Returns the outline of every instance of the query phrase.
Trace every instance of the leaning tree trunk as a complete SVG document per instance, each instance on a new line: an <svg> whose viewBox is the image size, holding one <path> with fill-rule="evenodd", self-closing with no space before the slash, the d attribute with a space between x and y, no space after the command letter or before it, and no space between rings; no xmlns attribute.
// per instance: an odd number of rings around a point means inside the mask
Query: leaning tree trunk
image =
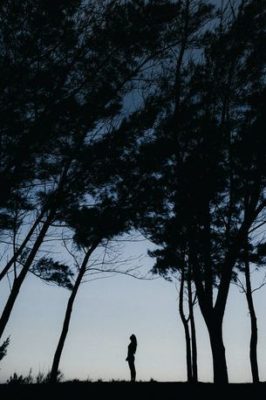
<svg viewBox="0 0 266 400"><path fill-rule="evenodd" d="M62 330L54 356L49 380L52 383L56 383L57 381L58 374L60 361L64 345L69 328L72 311L74 302L83 277L86 271L87 264L90 256L97 246L98 242L91 246L91 248L87 252L84 258L77 277L67 304Z"/></svg>
<svg viewBox="0 0 266 400"><path fill-rule="evenodd" d="M183 304L184 304L184 283L185 279L184 276L184 272L182 269L180 286L179 299L179 311L181 319L184 329L185 333L186 349L186 355L187 375L187 380L188 382L192 382L192 364L191 347L191 343L190 336L188 319L185 316Z"/></svg>
<svg viewBox="0 0 266 400"><path fill-rule="evenodd" d="M0 274L0 281L3 279L11 267L22 253L26 247L30 240L34 232L41 221L43 217L45 212L45 208L43 208L40 214L35 221L28 233L23 241L20 246L7 263L3 269Z"/></svg>
<svg viewBox="0 0 266 400"><path fill-rule="evenodd" d="M55 214L55 210L51 210L49 214L40 231L32 249L19 275L15 279L9 296L0 319L0 339L2 335L10 317L13 307L20 290L20 288L24 280L35 257L41 245L48 230L53 219Z"/></svg>
<svg viewBox="0 0 266 400"><path fill-rule="evenodd" d="M29 254L19 274L15 279L12 286L11 292L4 308L2 315L0 319L0 339L2 335L10 317L11 313L22 284L33 262L38 251L43 242L48 230L56 215L58 202L58 197L60 198L61 191L64 186L68 171L71 161L67 161L67 164L64 166L57 189L54 196L50 201L49 208L46 219L43 224L41 229ZM30 235L34 232L29 232ZM47 204L45 208L47 210ZM33 226L34 229L37 228Z"/></svg>
<svg viewBox="0 0 266 400"><path fill-rule="evenodd" d="M246 288L246 292L245 292L249 310L250 316L251 327L250 348L250 361L253 383L259 383L259 374L257 358L257 320L253 301L251 284L249 258L248 243L246 243L245 248L245 272Z"/></svg>

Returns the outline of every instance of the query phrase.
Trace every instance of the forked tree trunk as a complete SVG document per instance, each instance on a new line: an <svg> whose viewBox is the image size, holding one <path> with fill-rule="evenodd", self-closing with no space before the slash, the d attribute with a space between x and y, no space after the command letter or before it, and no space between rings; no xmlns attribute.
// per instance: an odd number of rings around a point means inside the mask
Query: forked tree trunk
<svg viewBox="0 0 266 400"><path fill-rule="evenodd" d="M197 268L197 264L193 253L195 252L191 251L191 260L193 260L193 276L195 280L199 305L207 327L209 336L212 353L213 369L213 377L214 383L223 384L228 384L228 376L226 358L225 353L225 349L223 341L222 330L223 312L218 313L218 311L213 307L211 303L211 299L205 293L201 278L201 274Z"/></svg>
<svg viewBox="0 0 266 400"><path fill-rule="evenodd" d="M185 334L186 350L186 356L187 376L187 380L188 382L192 382L192 363L191 346L191 342L189 328L189 324L188 320L185 315L184 310L184 282L184 271L182 271L181 276L180 288L179 297L179 311Z"/></svg>

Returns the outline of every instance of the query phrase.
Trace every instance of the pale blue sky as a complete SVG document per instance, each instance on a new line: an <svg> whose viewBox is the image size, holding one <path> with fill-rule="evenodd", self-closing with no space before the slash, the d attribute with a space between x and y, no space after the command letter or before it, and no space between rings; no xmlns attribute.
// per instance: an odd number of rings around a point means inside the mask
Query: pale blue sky
<svg viewBox="0 0 266 400"><path fill-rule="evenodd" d="M142 281L120 275L109 279L99 280L83 284L74 307L73 315L60 366L65 379L91 379L96 380L129 379L128 365L125 361L130 334L135 333L138 340L136 358L137 380L186 381L185 344L183 329L178 313L177 304L177 294L174 284L167 282L161 278L153 281ZM7 355L1 363L0 376L1 383L15 372L26 375L32 367L33 376L39 372L48 373L61 328L64 313L69 293L64 289L47 285L33 276L29 276L22 289L6 330L6 336L11 334L11 341ZM249 318L244 296L237 288L232 287L225 317L224 334L230 382L251 381L249 361ZM212 381L212 368L208 335L199 311L196 315L199 359L199 380L204 381ZM253 295L258 315L259 333L259 366L262 380L266 380L266 356L265 287ZM146 242L140 244L129 243L124 246L124 256L142 254L146 249ZM153 264L148 257L142 261L147 268ZM7 287L1 287L1 293L7 293Z"/></svg>

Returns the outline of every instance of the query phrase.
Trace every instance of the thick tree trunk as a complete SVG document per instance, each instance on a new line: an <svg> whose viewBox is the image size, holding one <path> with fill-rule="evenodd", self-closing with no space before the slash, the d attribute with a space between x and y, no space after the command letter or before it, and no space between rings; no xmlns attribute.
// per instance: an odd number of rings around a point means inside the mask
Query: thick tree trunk
<svg viewBox="0 0 266 400"><path fill-rule="evenodd" d="M179 299L179 311L181 319L184 329L185 333L186 349L186 356L187 376L187 380L188 382L192 382L192 365L191 346L191 342L190 338L189 325L188 321L185 316L183 304L184 300L184 271L182 271L180 286Z"/></svg>
<svg viewBox="0 0 266 400"><path fill-rule="evenodd" d="M0 339L2 335L7 324L15 302L20 290L20 288L33 261L40 247L47 232L54 217L55 213L54 211L50 211L50 212L40 231L40 232L28 257L20 273L14 281L10 294L3 311L2 315L0 319Z"/></svg>
<svg viewBox="0 0 266 400"><path fill-rule="evenodd" d="M190 276L188 280L188 292L189 310L190 322L191 338L192 358L192 381L194 382L198 382L198 376L197 355L197 349L196 334L196 330L194 316L194 309L192 293L191 280L191 273Z"/></svg>
<svg viewBox="0 0 266 400"><path fill-rule="evenodd" d="M248 305L250 316L251 327L250 348L250 361L253 383L259 383L259 374L257 358L257 320L253 301L251 284L250 273L249 259L248 244L246 244L245 253L245 268L246 290L246 297Z"/></svg>
<svg viewBox="0 0 266 400"><path fill-rule="evenodd" d="M193 240L191 240L189 252L189 259L191 263L193 270L193 276L196 287L199 304L200 308L208 330L210 341L212 353L213 365L213 375L214 383L220 383L224 384L228 383L228 378L227 365L226 361L224 343L223 345L222 329L223 313L224 309L222 309L219 315L212 305L211 298L206 293L203 284L199 266L198 265L197 258L193 244ZM220 316L218 319L218 315Z"/></svg>
<svg viewBox="0 0 266 400"><path fill-rule="evenodd" d="M222 326L222 322L218 321L215 323L215 318L210 318L208 325L208 330L209 334L213 360L213 369L214 383L219 384L228 384L228 375L224 343L223 345Z"/></svg>
<svg viewBox="0 0 266 400"><path fill-rule="evenodd" d="M69 328L72 311L74 302L83 277L86 271L87 264L90 256L97 246L98 243L92 246L87 252L84 258L81 266L75 283L68 301L65 316L61 333L56 350L54 356L49 379L51 383L56 383L57 381L58 374L60 361L66 338Z"/></svg>

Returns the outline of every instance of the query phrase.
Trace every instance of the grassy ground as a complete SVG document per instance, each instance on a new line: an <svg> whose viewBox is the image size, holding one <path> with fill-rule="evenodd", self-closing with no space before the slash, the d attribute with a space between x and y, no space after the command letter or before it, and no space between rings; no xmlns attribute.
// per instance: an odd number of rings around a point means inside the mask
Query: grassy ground
<svg viewBox="0 0 266 400"><path fill-rule="evenodd" d="M231 384L224 386L202 383L191 385L185 383L149 382L138 382L134 383L126 382L98 382L92 383L84 382L66 382L55 385L43 384L0 384L0 400L11 399L18 400L24 398L37 400L41 398L46 398L47 400L58 399L71 399L75 400L92 398L93 399L126 399L133 396L136 400L141 400L141 398L154 399L170 399L175 398L179 400L184 399L188 400L199 398L216 400L223 398L227 400L231 399L238 400L244 397L251 400L260 399L266 399L266 383L261 383L256 385L250 384Z"/></svg>

